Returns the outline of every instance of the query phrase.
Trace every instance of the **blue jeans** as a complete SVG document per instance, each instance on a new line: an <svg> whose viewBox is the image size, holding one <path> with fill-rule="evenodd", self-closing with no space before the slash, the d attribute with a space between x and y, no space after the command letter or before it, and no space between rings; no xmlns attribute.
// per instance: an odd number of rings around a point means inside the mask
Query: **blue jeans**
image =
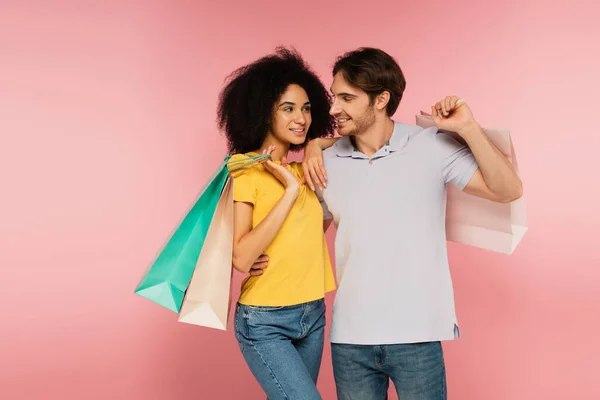
<svg viewBox="0 0 600 400"><path fill-rule="evenodd" d="M441 342L427 342L425 343L382 345L362 345L332 344L332 359L338 400L386 400L390 379L392 379L400 400L443 400L447 399L445 369Z"/></svg>
<svg viewBox="0 0 600 400"><path fill-rule="evenodd" d="M292 306L278 307L262 307L237 304L235 318L235 334L245 360L254 376L270 400L288 399L293 400L321 400L316 384L320 368L324 343L325 311L324 299L319 300Z"/></svg>

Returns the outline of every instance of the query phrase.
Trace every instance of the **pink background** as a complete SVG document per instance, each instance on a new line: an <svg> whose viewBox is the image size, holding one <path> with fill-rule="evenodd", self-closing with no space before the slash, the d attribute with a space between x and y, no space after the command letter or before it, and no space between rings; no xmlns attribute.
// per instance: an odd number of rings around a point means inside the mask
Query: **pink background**
<svg viewBox="0 0 600 400"><path fill-rule="evenodd" d="M407 91L396 117L412 124L415 113L449 93L467 98L482 125L511 128L525 184L530 230L512 257L452 244L449 250L463 339L445 344L450 399L599 399L598 372L600 368L600 290L598 158L599 139L597 125L600 60L598 6L582 1L545 1L376 2L156 1L47 1L33 2L0 1L0 311L0 399L264 399L245 365L231 331L221 332L176 322L176 315L133 294L135 286L177 222L225 154L224 138L215 131L215 105L224 77L235 68L273 50L278 43L295 45L329 85L334 56L362 45L379 46L397 58L408 79ZM318 386L326 400L335 398L328 345Z"/></svg>

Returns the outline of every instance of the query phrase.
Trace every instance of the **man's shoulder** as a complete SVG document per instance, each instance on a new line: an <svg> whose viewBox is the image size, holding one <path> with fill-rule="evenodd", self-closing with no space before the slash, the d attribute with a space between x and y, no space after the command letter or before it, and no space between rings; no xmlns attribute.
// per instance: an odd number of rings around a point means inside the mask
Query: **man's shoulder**
<svg viewBox="0 0 600 400"><path fill-rule="evenodd" d="M338 139L332 146L327 149L323 151L324 156L329 158L334 157L338 155L350 152L351 153L353 149L353 146L349 136L345 136Z"/></svg>
<svg viewBox="0 0 600 400"><path fill-rule="evenodd" d="M451 132L441 130L436 126L434 125L430 127L422 127L418 125L411 125L401 123L401 127L409 136L414 137L422 137L432 139L441 140L445 140L448 138L456 138L458 134Z"/></svg>
<svg viewBox="0 0 600 400"><path fill-rule="evenodd" d="M438 133L438 129L436 126L428 127L423 127L418 125L414 125L396 122L395 127L394 134L391 141L391 145L396 151L404 148L411 152L418 151L427 151L431 145Z"/></svg>
<svg viewBox="0 0 600 400"><path fill-rule="evenodd" d="M438 132L438 128L436 126L428 127L426 128L418 125L414 125L402 123L397 123L397 125L401 132L402 132L410 137L423 136L434 136Z"/></svg>

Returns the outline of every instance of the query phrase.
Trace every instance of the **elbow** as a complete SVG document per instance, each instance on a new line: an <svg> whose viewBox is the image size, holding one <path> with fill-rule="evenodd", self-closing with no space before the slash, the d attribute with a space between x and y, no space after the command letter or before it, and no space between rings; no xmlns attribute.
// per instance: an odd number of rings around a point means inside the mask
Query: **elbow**
<svg viewBox="0 0 600 400"><path fill-rule="evenodd" d="M520 199L523 195L523 187L521 182L520 181L516 192L516 198L514 200Z"/></svg>
<svg viewBox="0 0 600 400"><path fill-rule="evenodd" d="M521 181L519 180L518 184L508 193L500 199L500 202L505 203L510 203L519 199L523 196L523 187Z"/></svg>
<svg viewBox="0 0 600 400"><path fill-rule="evenodd" d="M244 273L248 273L250 270L250 265L245 258L235 253L235 250L232 258L232 262L233 268L240 272Z"/></svg>

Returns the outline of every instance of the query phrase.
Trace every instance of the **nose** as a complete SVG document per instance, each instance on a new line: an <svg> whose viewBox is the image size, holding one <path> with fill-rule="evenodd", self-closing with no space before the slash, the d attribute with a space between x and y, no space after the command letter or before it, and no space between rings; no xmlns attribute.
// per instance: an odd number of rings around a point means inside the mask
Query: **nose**
<svg viewBox="0 0 600 400"><path fill-rule="evenodd" d="M306 123L306 116L305 118L304 112L300 111L295 114L294 122L301 125L305 125Z"/></svg>
<svg viewBox="0 0 600 400"><path fill-rule="evenodd" d="M340 114L341 110L341 109L339 106L339 102L335 99L334 99L331 105L329 112L330 115L335 116Z"/></svg>

